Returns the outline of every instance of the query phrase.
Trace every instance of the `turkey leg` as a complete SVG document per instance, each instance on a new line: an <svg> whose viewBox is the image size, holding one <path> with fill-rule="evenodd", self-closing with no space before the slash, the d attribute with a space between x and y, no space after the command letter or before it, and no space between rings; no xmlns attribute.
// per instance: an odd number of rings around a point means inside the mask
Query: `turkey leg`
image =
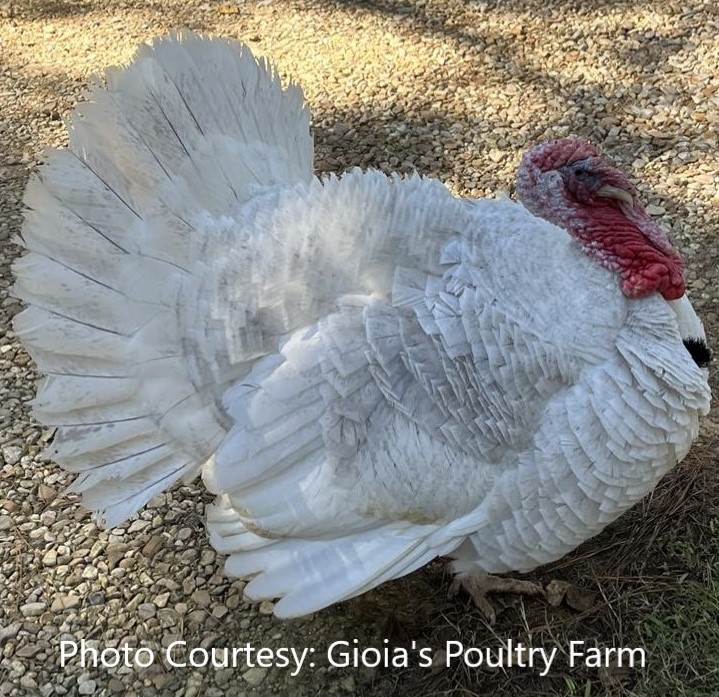
<svg viewBox="0 0 719 697"><path fill-rule="evenodd" d="M487 593L508 593L535 596L546 596L545 592L541 586L537 584L512 578L504 578L478 572L460 572L455 577L450 587L449 593L450 597L456 595L462 587L471 597L477 607L492 626L496 620L496 613L494 608L487 598Z"/></svg>

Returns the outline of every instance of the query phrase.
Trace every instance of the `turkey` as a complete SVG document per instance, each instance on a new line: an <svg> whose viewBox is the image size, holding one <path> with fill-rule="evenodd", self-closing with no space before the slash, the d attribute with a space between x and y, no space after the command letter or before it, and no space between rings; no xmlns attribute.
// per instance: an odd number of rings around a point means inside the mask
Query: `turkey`
<svg viewBox="0 0 719 697"><path fill-rule="evenodd" d="M206 512L210 543L226 557L226 574L251 579L245 590L250 600L277 599L275 614L287 618L312 612L412 572L438 556L450 557L460 581L481 580L487 574L529 570L562 557L640 500L686 455L710 404L705 333L685 293L682 259L644 209L628 179L584 140L566 139L540 144L524 154L517 177L517 201L456 199L438 181L356 170L338 176L314 177L310 116L298 85L283 86L276 72L240 43L181 34L142 47L129 67L108 70L106 88L96 87L71 120L69 148L52 152L27 189L22 242L29 252L15 264L16 293L27 305L14 327L45 377L34 403L36 419L57 430L49 455L76 477L71 488L105 526L117 526L172 483L200 476L217 501Z"/></svg>

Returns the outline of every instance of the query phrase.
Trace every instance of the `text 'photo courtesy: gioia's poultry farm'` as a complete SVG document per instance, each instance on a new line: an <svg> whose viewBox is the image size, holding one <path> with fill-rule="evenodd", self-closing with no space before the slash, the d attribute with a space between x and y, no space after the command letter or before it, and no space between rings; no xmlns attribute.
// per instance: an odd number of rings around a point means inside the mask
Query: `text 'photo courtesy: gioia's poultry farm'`
<svg viewBox="0 0 719 697"><path fill-rule="evenodd" d="M562 582L562 594L531 572L562 560L645 498L688 454L710 409L710 342L687 291L687 264L624 170L585 136L540 138L522 151L512 197L455 196L439 179L421 173L388 174L372 167L316 175L310 108L301 88L241 42L183 31L144 44L128 65L110 69L68 121L69 147L49 151L27 184L12 294L24 304L12 327L42 375L32 413L49 430L46 457L60 465L100 529L127 528L146 505L178 483L199 480L213 500L206 505L207 548L217 553L217 573L241 581L242 603L260 605L281 633L287 621L338 606L430 565L437 591L490 628L510 594L546 613L581 588ZM516 664L510 638L504 668ZM542 655L548 675L555 654ZM449 641L440 659L459 646ZM577 600L574 611L592 607Z"/></svg>

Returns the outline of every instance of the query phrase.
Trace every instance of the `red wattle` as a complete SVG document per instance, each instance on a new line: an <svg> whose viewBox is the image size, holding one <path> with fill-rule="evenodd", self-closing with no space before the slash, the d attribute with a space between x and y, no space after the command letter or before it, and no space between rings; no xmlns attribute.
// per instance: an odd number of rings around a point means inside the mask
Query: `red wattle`
<svg viewBox="0 0 719 697"><path fill-rule="evenodd" d="M621 209L611 205L592 209L593 214L588 224L572 231L582 244L587 253L620 275L620 287L626 296L636 298L658 292L667 300L676 300L685 294L685 285L683 277L684 263L677 251L673 248L659 228L641 211L637 221L630 220Z"/></svg>

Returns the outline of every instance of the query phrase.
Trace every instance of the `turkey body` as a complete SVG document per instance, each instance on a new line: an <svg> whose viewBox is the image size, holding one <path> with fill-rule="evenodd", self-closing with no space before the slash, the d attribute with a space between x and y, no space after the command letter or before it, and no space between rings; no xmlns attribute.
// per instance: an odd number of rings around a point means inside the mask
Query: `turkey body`
<svg viewBox="0 0 719 697"><path fill-rule="evenodd" d="M410 572L442 554L456 558L456 569L490 572L525 571L558 558L601 530L646 494L687 453L709 404L707 377L685 348L676 312L658 292L632 299L621 292L614 272L590 258L567 232L509 200L458 200L436 181L354 170L340 177L314 178L308 113L298 87L283 89L270 68L237 44L185 35L144 47L129 68L108 73L108 90L96 90L72 122L69 150L54 152L28 188L24 243L30 252L16 264L17 295L30 304L14 325L45 377L34 407L37 419L58 429L51 456L77 476L73 488L106 525L118 525L176 479L200 474L218 501L207 511L210 542L228 556L227 574L252 578L245 591L250 598L281 598L274 611L284 617L306 614Z"/></svg>

